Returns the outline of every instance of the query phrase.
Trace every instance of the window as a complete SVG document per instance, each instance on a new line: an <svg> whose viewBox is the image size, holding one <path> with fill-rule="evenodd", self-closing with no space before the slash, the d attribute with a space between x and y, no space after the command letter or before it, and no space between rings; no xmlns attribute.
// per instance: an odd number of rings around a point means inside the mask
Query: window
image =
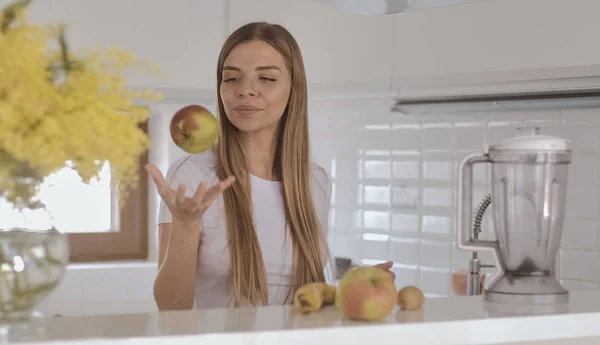
<svg viewBox="0 0 600 345"><path fill-rule="evenodd" d="M54 225L58 230L68 232L71 262L82 262L133 259L146 259L148 252L148 178L144 166L148 160L147 152L140 159L139 182L136 188L132 189L124 207L120 208L118 204L118 195L110 188L111 168L107 163L101 172L98 180L94 180L88 185L84 184L75 171L65 168L49 176L40 188L40 198L46 205L48 212L41 210L18 212L4 200L0 200L0 229L17 226L38 229L45 229ZM141 127L147 132L147 123Z"/></svg>

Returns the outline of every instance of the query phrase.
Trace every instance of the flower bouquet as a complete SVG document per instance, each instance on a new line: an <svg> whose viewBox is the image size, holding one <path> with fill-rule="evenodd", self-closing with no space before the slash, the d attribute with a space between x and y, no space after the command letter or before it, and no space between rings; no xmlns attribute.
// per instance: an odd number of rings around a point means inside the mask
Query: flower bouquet
<svg viewBox="0 0 600 345"><path fill-rule="evenodd" d="M109 164L112 176L111 183L121 202L126 199L129 191L138 181L139 158L149 148L149 138L140 126L148 117L150 111L139 102L159 99L160 95L151 91L137 90L127 87L124 72L128 67L151 73L158 72L157 68L141 61L128 51L114 48L75 52L70 49L64 25L45 26L29 24L26 14L32 0L18 0L5 7L0 14L0 196L19 210L44 208L44 203L37 197L39 188L47 176L66 167L75 170L84 182L88 183L97 176L105 164ZM0 320L27 319L32 310L58 283L68 261L68 248L66 237L55 229L40 231L15 228L0 232L0 264L3 268L0 273Z"/></svg>

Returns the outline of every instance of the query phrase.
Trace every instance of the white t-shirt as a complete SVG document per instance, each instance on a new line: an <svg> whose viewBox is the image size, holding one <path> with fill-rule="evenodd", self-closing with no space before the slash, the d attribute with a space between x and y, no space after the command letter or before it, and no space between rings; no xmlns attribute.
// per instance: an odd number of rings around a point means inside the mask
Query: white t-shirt
<svg viewBox="0 0 600 345"><path fill-rule="evenodd" d="M250 174L255 226L267 272L269 304L283 304L291 283L293 251L291 237L286 231L286 221L281 182L265 180ZM202 243L198 255L198 268L196 276L196 288L194 304L196 308L219 308L232 307L231 299L232 295L227 291L226 275L229 269L229 255L227 245L227 234L223 200L221 195L206 211L202 220ZM194 194L199 184L203 181L211 186L218 181L214 153L210 150L203 153L190 155L175 161L168 171L165 179L174 190L181 184L186 184L186 195L190 196ZM327 237L332 184L325 170L316 164L312 164L312 190L315 207L321 227ZM158 224L171 223L171 214L165 203L161 199Z"/></svg>

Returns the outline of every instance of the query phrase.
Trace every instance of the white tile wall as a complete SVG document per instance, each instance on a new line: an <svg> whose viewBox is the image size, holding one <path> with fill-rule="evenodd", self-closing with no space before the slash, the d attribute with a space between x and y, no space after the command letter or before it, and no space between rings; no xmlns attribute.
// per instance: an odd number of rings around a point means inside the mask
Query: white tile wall
<svg viewBox="0 0 600 345"><path fill-rule="evenodd" d="M65 316L111 314L150 312L157 310L152 295L153 283L157 270L156 263L130 262L128 263L94 264L79 264L69 267L63 280L54 292L43 301L38 310L46 316L60 315Z"/></svg>
<svg viewBox="0 0 600 345"><path fill-rule="evenodd" d="M473 113L462 115L407 115L389 112L393 99L325 102L310 103L310 119L313 159L329 170L334 182L330 244L335 256L351 257L357 263L370 264L393 259L398 286L417 283L430 296L452 295L450 277L452 270L466 269L470 254L455 249L456 168L465 155L481 149L484 143L494 143L514 134L516 127L525 124L537 124L543 133L559 135L572 140L575 153L570 173L566 223L559 259L559 273L566 288L581 288L598 287L600 280L600 186L598 175L600 159L600 122L599 109L565 109L519 112ZM66 315L142 312L156 310L152 297L152 285L156 270L155 263L122 265L118 269L107 265L85 265L70 269L63 283L39 308L48 315L59 313ZM484 164L475 169L475 205L488 190L486 181L488 170ZM493 227L488 218L484 224L484 237L493 238ZM166 161L173 161L181 152L172 144ZM486 263L494 263L491 253L482 253ZM163 116L170 116L171 112L166 110Z"/></svg>
<svg viewBox="0 0 600 345"><path fill-rule="evenodd" d="M561 136L573 141L574 156L570 171L566 222L558 263L560 277L567 288L582 288L597 287L600 282L600 195L598 176L600 145L597 138L600 131L600 109L559 109L539 111L491 112L445 115L406 115L390 112L391 99L378 102L362 101L318 104L311 109L312 141L317 160L328 167L334 180L334 189L331 245L335 255L352 258L355 262L368 264L393 259L398 285L419 284L429 296L452 295L450 280L452 270L467 269L470 254L455 249L455 219L457 167L465 155L482 149L485 143L496 143L516 133L516 127L524 125L538 125L542 133ZM475 191L474 208L489 190L487 180L488 167L479 164L474 171ZM484 238L494 238L489 208L484 226ZM486 252L481 254L485 263L496 264L492 253Z"/></svg>

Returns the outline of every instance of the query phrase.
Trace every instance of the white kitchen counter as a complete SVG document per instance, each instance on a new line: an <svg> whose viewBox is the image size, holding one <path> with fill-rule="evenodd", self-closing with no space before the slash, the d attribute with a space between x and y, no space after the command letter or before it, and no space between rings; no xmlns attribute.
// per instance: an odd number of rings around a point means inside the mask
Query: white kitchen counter
<svg viewBox="0 0 600 345"><path fill-rule="evenodd" d="M554 339L564 339L570 344L600 344L600 290L572 290L569 304L548 315L530 315L535 312L520 306L498 308L484 302L481 296L439 298L427 299L423 308L417 311L407 311L395 310L385 321L377 323L355 322L342 319L335 307L330 306L310 315L299 315L292 306L233 309L200 310L141 314L55 318L47 319L44 331L24 338L4 339L4 342L26 344L41 342L80 345L107 345L141 343L145 345L192 345L253 344L260 345L283 344L311 345L341 342L345 345L363 344L429 344L509 344L520 341L538 341ZM528 344L543 344L546 342L533 342ZM580 343L574 338L582 338Z"/></svg>

